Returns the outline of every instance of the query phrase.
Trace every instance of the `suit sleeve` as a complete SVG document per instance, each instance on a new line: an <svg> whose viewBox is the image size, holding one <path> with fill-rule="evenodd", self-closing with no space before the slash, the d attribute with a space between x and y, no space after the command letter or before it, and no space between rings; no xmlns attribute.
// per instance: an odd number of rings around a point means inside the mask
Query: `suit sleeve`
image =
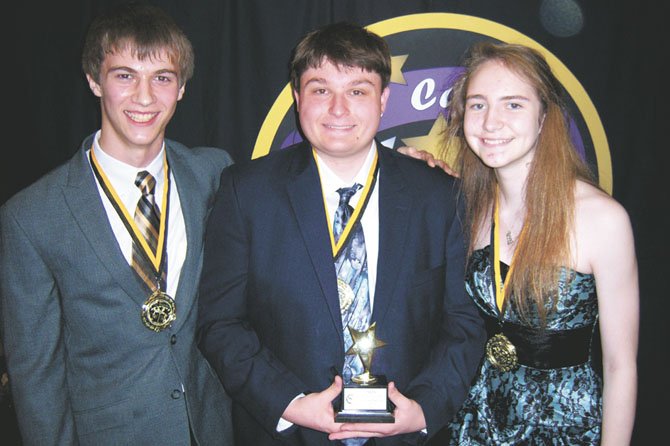
<svg viewBox="0 0 670 446"><path fill-rule="evenodd" d="M24 445L53 445L76 444L76 434L66 381L65 349L63 339L66 335L63 326L58 288L47 266L16 218L6 209L2 209L0 216L0 313L2 324L2 339L4 343L11 388Z"/></svg>
<svg viewBox="0 0 670 446"><path fill-rule="evenodd" d="M249 319L248 311L249 301L249 265L251 261L250 241L245 220L235 189L233 167L223 171L220 187L206 229L203 270L199 290L198 343L200 349L216 371L229 394L261 423L270 434L275 435L278 421L291 400L306 390L306 386L277 359L260 341Z"/></svg>
<svg viewBox="0 0 670 446"><path fill-rule="evenodd" d="M428 437L432 436L449 422L460 408L466 396L481 359L486 335L483 322L474 303L465 291L465 266L466 246L460 217L457 212L447 229L446 248L446 268L442 322L439 333L439 339L431 351L429 361L418 376L410 383L406 396L415 400L422 406L427 423Z"/></svg>

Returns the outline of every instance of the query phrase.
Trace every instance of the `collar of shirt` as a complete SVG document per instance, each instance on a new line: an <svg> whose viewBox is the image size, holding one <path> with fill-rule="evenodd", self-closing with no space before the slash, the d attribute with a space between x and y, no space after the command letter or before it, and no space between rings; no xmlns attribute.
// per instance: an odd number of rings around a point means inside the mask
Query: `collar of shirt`
<svg viewBox="0 0 670 446"><path fill-rule="evenodd" d="M160 208L162 205L162 197L164 182L164 172L163 155L165 148L164 142L158 155L145 167L141 169L118 160L108 154L100 147L99 143L100 131L98 131L94 137L93 150L98 163L131 216L133 215L136 206L141 194L140 190L135 184L135 180L138 172L146 170L156 179L156 189L155 193L156 203Z"/></svg>
<svg viewBox="0 0 670 446"><path fill-rule="evenodd" d="M374 159L374 155L376 150L376 143L373 141L370 148L364 163L354 177L353 181L346 183L333 172L320 157L316 151L316 161L318 164L320 175L321 186L327 209L331 222L338 205L340 196L337 190L342 187L350 187L355 183L359 183L364 187L367 181L370 168ZM350 199L349 203L354 209L362 195L362 189L359 189Z"/></svg>

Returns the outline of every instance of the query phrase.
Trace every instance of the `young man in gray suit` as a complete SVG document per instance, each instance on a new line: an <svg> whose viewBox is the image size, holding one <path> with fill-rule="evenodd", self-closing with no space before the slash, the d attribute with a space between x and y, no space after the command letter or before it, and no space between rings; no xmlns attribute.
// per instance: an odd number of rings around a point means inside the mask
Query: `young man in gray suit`
<svg viewBox="0 0 670 446"><path fill-rule="evenodd" d="M222 170L232 162L226 151L212 149L189 149L163 136L193 70L194 57L190 41L167 14L154 7L128 3L95 20L88 33L81 62L92 92L100 98L102 129L87 138L73 158L10 199L1 209L0 277L2 332L13 397L25 445L148 445L231 445L230 401L195 344L196 294L202 263L203 226Z"/></svg>
<svg viewBox="0 0 670 446"><path fill-rule="evenodd" d="M454 178L380 145L374 138L388 100L391 69L389 50L383 39L358 26L340 23L311 32L297 45L291 65L291 80L304 143L225 170L208 223L199 301L198 343L232 397L237 446L360 444L392 445L417 444L433 436L459 410L483 352L485 328L464 287L465 244L457 210L457 187ZM387 376L394 423L337 423L331 402L341 394L343 383L367 382L365 367L354 354L364 333L374 332L386 345L375 351L370 373ZM380 420L391 420L381 408Z"/></svg>

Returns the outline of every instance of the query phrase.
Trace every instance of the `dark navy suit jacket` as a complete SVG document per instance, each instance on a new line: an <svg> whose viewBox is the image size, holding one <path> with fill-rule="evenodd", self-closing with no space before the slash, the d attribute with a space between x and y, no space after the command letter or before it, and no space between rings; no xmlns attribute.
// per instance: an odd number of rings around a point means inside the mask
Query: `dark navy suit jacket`
<svg viewBox="0 0 670 446"><path fill-rule="evenodd" d="M206 231L205 254L199 301L199 345L233 398L236 445L298 444L311 445L330 444L325 434L296 426L282 433L276 433L277 423L288 404L297 394L322 391L333 382L333 369L341 373L344 360L342 328L334 264L319 177L310 146L304 143L241 165L234 165L224 171ZM465 246L458 211L456 179L378 144L379 162L379 241L378 272L372 320L377 322L377 336L388 344L376 351L371 372L388 376L404 395L417 401L423 409L431 436L453 417L463 401L483 352L484 329L476 308L464 291ZM377 440L377 444L400 444L419 435Z"/></svg>

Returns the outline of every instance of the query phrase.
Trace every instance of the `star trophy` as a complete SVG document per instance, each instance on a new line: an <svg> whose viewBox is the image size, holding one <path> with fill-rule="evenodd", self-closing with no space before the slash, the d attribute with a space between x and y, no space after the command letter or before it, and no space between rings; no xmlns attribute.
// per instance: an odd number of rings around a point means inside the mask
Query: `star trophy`
<svg viewBox="0 0 670 446"><path fill-rule="evenodd" d="M353 340L353 344L346 353L346 355L358 355L362 362L364 370L361 374L352 377L352 382L344 385L340 404L340 408L335 417L335 422L347 422L394 423L393 405L388 399L388 383L386 377L382 375L376 376L372 375L370 371L374 350L387 344L376 338L375 332L376 326L376 321L366 331L358 331L348 326Z"/></svg>

